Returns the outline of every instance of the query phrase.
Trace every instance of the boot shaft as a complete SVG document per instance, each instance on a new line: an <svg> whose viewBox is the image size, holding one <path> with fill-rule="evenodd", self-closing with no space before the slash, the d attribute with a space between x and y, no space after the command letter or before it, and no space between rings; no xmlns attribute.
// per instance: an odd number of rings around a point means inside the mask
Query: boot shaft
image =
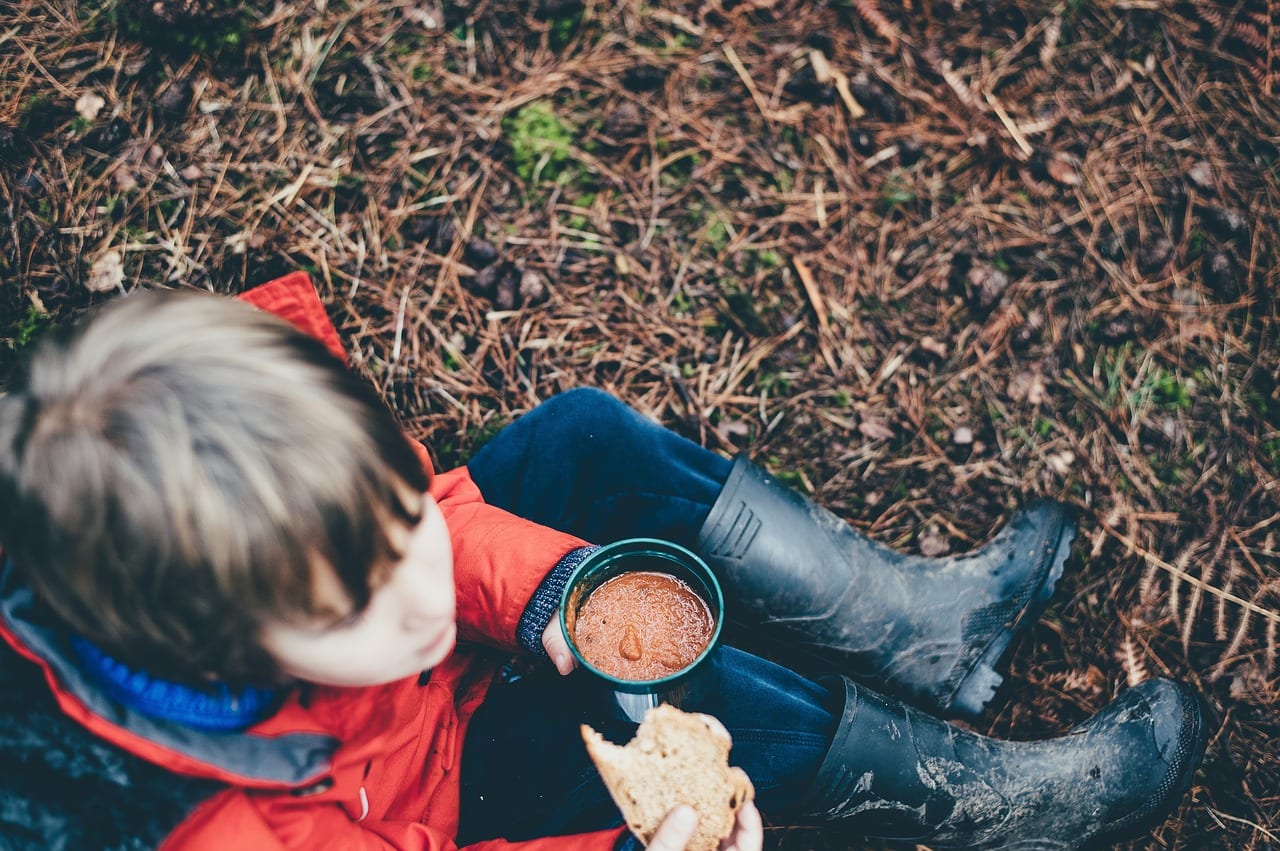
<svg viewBox="0 0 1280 851"><path fill-rule="evenodd" d="M721 577L733 618L762 625L791 644L839 663L842 669L934 711L978 715L1002 678L993 669L1018 631L1035 621L1048 599L1068 557L1076 528L1063 506L1042 502L1019 512L991 542L969 555L935 559L899 553L861 534L839 518L789 488L744 457L738 457L699 534L699 550Z"/></svg>

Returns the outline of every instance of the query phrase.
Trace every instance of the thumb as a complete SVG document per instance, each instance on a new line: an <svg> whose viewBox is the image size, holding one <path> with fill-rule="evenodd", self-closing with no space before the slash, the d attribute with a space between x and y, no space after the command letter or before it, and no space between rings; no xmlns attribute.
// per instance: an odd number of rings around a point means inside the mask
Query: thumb
<svg viewBox="0 0 1280 851"><path fill-rule="evenodd" d="M648 845L648 851L684 851L697 826L698 818L696 811L690 807L682 805L672 810L664 819Z"/></svg>
<svg viewBox="0 0 1280 851"><path fill-rule="evenodd" d="M560 627L558 618L553 617L544 631L542 637L543 648L547 653L560 675L569 675L574 669L575 665L574 660L566 639Z"/></svg>

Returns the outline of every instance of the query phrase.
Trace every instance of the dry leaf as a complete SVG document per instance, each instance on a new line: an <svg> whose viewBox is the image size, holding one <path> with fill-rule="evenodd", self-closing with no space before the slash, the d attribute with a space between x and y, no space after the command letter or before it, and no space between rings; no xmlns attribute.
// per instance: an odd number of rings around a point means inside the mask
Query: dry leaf
<svg viewBox="0 0 1280 851"><path fill-rule="evenodd" d="M1024 370L1015 375L1009 385L1008 392L1011 399L1020 402L1024 401L1031 405L1038 405L1044 402L1046 392L1042 375L1038 372L1033 372Z"/></svg>
<svg viewBox="0 0 1280 851"><path fill-rule="evenodd" d="M980 262L971 267L966 277L974 298L982 309L989 309L998 301L1010 283L1009 276L1003 271L991 265Z"/></svg>
<svg viewBox="0 0 1280 851"><path fill-rule="evenodd" d="M1074 163L1062 155L1054 155L1047 160L1046 169L1051 178L1062 185L1071 186L1081 185L1083 181Z"/></svg>
<svg viewBox="0 0 1280 851"><path fill-rule="evenodd" d="M1046 461L1049 467L1056 473L1061 476L1065 476L1071 470L1074 465L1076 458L1075 454L1069 450L1049 455Z"/></svg>
<svg viewBox="0 0 1280 851"><path fill-rule="evenodd" d="M737 444L750 436L750 428L749 424L739 419L724 419L714 428L717 434L726 444Z"/></svg>
<svg viewBox="0 0 1280 851"><path fill-rule="evenodd" d="M1235 673L1229 685L1229 693L1233 700L1257 706L1273 706L1272 689L1265 672L1259 664L1254 662L1246 665Z"/></svg>
<svg viewBox="0 0 1280 851"><path fill-rule="evenodd" d="M106 104L106 101L100 96L93 92L87 92L78 98L75 104L75 110L81 117L89 121L93 121L98 115Z"/></svg>
<svg viewBox="0 0 1280 851"><path fill-rule="evenodd" d="M894 435L894 431L881 421L875 420L865 419L860 422L858 427L860 432L868 439L891 439Z"/></svg>
<svg viewBox="0 0 1280 851"><path fill-rule="evenodd" d="M107 292L120 289L124 279L123 257L120 251L112 249L103 254L92 264L85 282L86 288L93 292Z"/></svg>
<svg viewBox="0 0 1280 851"><path fill-rule="evenodd" d="M1214 184L1213 173L1213 168L1211 164L1203 159L1195 163L1188 169L1187 174L1188 178L1198 187L1202 189L1212 189Z"/></svg>
<svg viewBox="0 0 1280 851"><path fill-rule="evenodd" d="M406 8L403 13L406 19L418 24L428 31L436 32L442 30L445 24L445 18L440 2L429 2L424 4L420 4Z"/></svg>
<svg viewBox="0 0 1280 851"><path fill-rule="evenodd" d="M548 282L542 274L534 270L525 270L521 276L518 288L522 303L528 305L538 304L548 299Z"/></svg>
<svg viewBox="0 0 1280 851"><path fill-rule="evenodd" d="M929 523L919 536L918 542L921 553L928 557L936 557L944 555L950 551L950 544L945 535L943 535L937 524Z"/></svg>
<svg viewBox="0 0 1280 851"><path fill-rule="evenodd" d="M125 193L133 190L138 187L138 181L133 173L123 168L118 168L112 175L113 182L118 192Z"/></svg>
<svg viewBox="0 0 1280 851"><path fill-rule="evenodd" d="M224 240L224 247L233 255L241 255L245 253L248 245L249 235L249 231L242 231L226 237Z"/></svg>
<svg viewBox="0 0 1280 851"><path fill-rule="evenodd" d="M919 344L922 349L940 358L946 358L948 352L948 348L946 344L935 339L930 336L924 336L919 340Z"/></svg>

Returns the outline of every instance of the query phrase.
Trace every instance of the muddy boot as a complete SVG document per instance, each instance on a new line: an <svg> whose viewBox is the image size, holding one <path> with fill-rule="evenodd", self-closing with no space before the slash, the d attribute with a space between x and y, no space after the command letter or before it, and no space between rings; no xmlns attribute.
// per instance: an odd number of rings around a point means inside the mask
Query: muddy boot
<svg viewBox="0 0 1280 851"><path fill-rule="evenodd" d="M1167 680L1149 680L1131 689L1063 737L1039 742L1006 742L971 733L838 677L833 692L839 696L843 684L844 707L833 742L808 797L814 816L858 835L920 842L931 848L1009 848L1059 851L1102 848L1160 824L1182 798L1204 754L1208 731L1199 698L1189 686Z"/></svg>
<svg viewBox="0 0 1280 851"><path fill-rule="evenodd" d="M1038 618L1062 572L1076 525L1063 505L1041 501L1016 513L1006 527L982 548L965 556L934 558L901 554L862 535L845 522L787 487L745 457L739 457L700 531L698 548L722 581L732 617L746 624L764 624L775 637L781 632L790 644L839 662L843 672L871 680L877 687L938 714L975 716L982 711L1003 678L994 668L1014 637Z"/></svg>

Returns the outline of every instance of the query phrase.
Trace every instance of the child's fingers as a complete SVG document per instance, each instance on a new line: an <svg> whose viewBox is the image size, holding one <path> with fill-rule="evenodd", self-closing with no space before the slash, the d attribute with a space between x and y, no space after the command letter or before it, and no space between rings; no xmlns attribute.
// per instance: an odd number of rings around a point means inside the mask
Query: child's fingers
<svg viewBox="0 0 1280 851"><path fill-rule="evenodd" d="M698 819L697 814L691 807L681 805L675 808L665 817L647 846L647 851L683 851L695 831Z"/></svg>
<svg viewBox="0 0 1280 851"><path fill-rule="evenodd" d="M734 830L722 845L722 851L761 851L763 844L763 828L762 819L758 810L752 801L747 801L742 805L737 814Z"/></svg>
<svg viewBox="0 0 1280 851"><path fill-rule="evenodd" d="M725 740L731 739L731 735L720 720L714 716L704 713L696 713L708 726L714 734Z"/></svg>
<svg viewBox="0 0 1280 851"><path fill-rule="evenodd" d="M575 661L560 626L559 619L554 616L542 633L542 643L544 648L560 675L568 675L575 669Z"/></svg>

